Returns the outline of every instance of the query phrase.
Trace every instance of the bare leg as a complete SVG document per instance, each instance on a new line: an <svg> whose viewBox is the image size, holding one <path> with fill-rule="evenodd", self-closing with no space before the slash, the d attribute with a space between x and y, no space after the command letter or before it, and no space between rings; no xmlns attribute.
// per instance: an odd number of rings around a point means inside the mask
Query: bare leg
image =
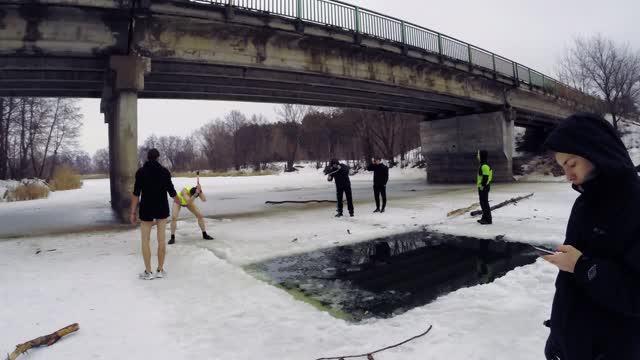
<svg viewBox="0 0 640 360"><path fill-rule="evenodd" d="M166 219L157 219L157 229L158 251L158 270L164 270L163 268L166 252Z"/></svg>
<svg viewBox="0 0 640 360"><path fill-rule="evenodd" d="M171 220L171 224L170 229L171 227L171 235L175 235L177 224L178 217L181 209L181 205L174 203L173 206Z"/></svg>
<svg viewBox="0 0 640 360"><path fill-rule="evenodd" d="M153 222L147 221L141 221L141 229L142 251L145 268L146 272L151 272L151 268L150 259L151 255L150 246L150 235L151 229Z"/></svg>
<svg viewBox="0 0 640 360"><path fill-rule="evenodd" d="M204 218L198 207L194 204L193 204L188 207L188 209L196 216L198 223L198 224L202 232L206 232L205 221L204 223Z"/></svg>

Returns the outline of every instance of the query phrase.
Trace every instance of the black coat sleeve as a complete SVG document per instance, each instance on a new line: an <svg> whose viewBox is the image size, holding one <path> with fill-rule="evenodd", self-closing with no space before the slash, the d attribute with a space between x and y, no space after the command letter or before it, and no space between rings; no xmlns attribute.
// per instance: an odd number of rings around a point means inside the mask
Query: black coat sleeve
<svg viewBox="0 0 640 360"><path fill-rule="evenodd" d="M575 265L574 275L578 283L595 302L612 311L627 317L640 318L640 231L635 231L633 246L627 251L623 264L595 257L582 256Z"/></svg>
<svg viewBox="0 0 640 360"><path fill-rule="evenodd" d="M385 165L383 168L383 184L386 185L388 181L389 177L389 168Z"/></svg>
<svg viewBox="0 0 640 360"><path fill-rule="evenodd" d="M133 194L134 196L138 197L141 195L142 185L143 180L142 179L142 169L140 169L136 172L135 177L134 187Z"/></svg>
<svg viewBox="0 0 640 360"><path fill-rule="evenodd" d="M168 193L170 197L174 198L177 194L177 193L171 179L171 174L167 169L166 174L166 186L165 184Z"/></svg>
<svg viewBox="0 0 640 360"><path fill-rule="evenodd" d="M368 164L366 168L367 171L374 171L374 164Z"/></svg>

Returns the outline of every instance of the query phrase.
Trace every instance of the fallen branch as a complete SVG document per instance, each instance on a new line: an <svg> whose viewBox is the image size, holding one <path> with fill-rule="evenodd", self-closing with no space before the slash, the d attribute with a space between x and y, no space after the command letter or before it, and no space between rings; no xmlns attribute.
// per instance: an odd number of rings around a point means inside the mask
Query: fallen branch
<svg viewBox="0 0 640 360"><path fill-rule="evenodd" d="M491 211L505 206L514 203L514 204L521 200L523 200L531 197L535 194L531 192L531 194L524 196L513 198L503 202L491 207ZM478 210L471 212L470 216L475 216L480 215L482 214L482 210Z"/></svg>
<svg viewBox="0 0 640 360"><path fill-rule="evenodd" d="M6 360L14 360L20 355L24 353L32 348L43 346L43 345L50 346L56 343L62 337L79 330L79 326L76 322L51 334L43 336L37 338L16 346L16 349L8 356Z"/></svg>
<svg viewBox="0 0 640 360"><path fill-rule="evenodd" d="M318 360L340 360L344 359L351 358L365 357L370 360L374 360L373 355L374 354L393 348L397 347L418 338L423 336L430 332L433 326L431 324L426 331L420 334L399 343L394 345L388 346L384 348L368 353L357 355L353 355L333 357L327 357L315 359Z"/></svg>
<svg viewBox="0 0 640 360"><path fill-rule="evenodd" d="M333 200L306 200L304 201L265 201L265 204L275 204L294 203L310 203L314 202L319 203L337 203L337 201Z"/></svg>
<svg viewBox="0 0 640 360"><path fill-rule="evenodd" d="M473 204L467 207L454 210L447 213L447 217L450 217L459 215L470 211L480 206L479 203L473 203Z"/></svg>

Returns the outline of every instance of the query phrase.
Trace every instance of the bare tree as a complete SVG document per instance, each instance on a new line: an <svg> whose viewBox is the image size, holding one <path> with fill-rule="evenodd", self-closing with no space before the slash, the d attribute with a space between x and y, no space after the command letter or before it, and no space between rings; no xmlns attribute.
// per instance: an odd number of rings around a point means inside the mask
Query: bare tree
<svg viewBox="0 0 640 360"><path fill-rule="evenodd" d="M74 154L73 168L75 168L79 173L83 174L87 174L91 173L92 169L92 163L91 158L87 152L83 151L79 151Z"/></svg>
<svg viewBox="0 0 640 360"><path fill-rule="evenodd" d="M96 151L93 157L93 164L94 170L98 173L109 173L109 151L107 148L103 148Z"/></svg>
<svg viewBox="0 0 640 360"><path fill-rule="evenodd" d="M302 122L302 133L300 138L301 146L306 150L307 154L311 160L316 160L316 168L322 168L320 160L327 160L330 156L330 148L331 140L329 130L327 125L331 115L329 114L317 112L309 112L304 118Z"/></svg>
<svg viewBox="0 0 640 360"><path fill-rule="evenodd" d="M54 134L54 130L56 129L58 121L61 111L61 105L62 99L58 97L55 101L52 118L49 124L48 136L47 136L45 141L41 164L40 168L38 172L38 177L42 177L45 167L46 161L50 147L52 144L52 139Z"/></svg>
<svg viewBox="0 0 640 360"><path fill-rule="evenodd" d="M171 170L175 170L178 166L178 160L181 148L183 146L183 142L181 138L177 136L161 136L157 138L157 143L156 147L159 151L162 157L161 159Z"/></svg>
<svg viewBox="0 0 640 360"><path fill-rule="evenodd" d="M558 75L560 80L569 84L586 93L602 98L605 102L606 110L612 117L614 127L618 129L618 122L622 119L638 116L638 107L640 103L640 54L631 50L628 45L619 45L601 35L597 35L590 38L576 38L573 45L559 62L559 68Z"/></svg>
<svg viewBox="0 0 640 360"><path fill-rule="evenodd" d="M236 170L240 170L241 166L246 164L246 158L243 150L241 145L241 141L238 135L239 130L248 123L247 117L244 114L237 110L234 110L225 116L225 123L232 138L233 150L233 160L234 166Z"/></svg>
<svg viewBox="0 0 640 360"><path fill-rule="evenodd" d="M370 112L362 110L349 109L344 112L343 116L350 119L353 123L354 128L358 138L359 138L360 148L362 156L367 160L372 158L375 154L375 149L371 128L373 125L370 120L369 122Z"/></svg>
<svg viewBox="0 0 640 360"><path fill-rule="evenodd" d="M67 102L64 102L56 123L53 135L53 151L51 165L50 177L52 177L56 166L57 155L62 150L70 150L76 147L82 124L82 116L79 111L79 109L76 105L76 101L72 100Z"/></svg>
<svg viewBox="0 0 640 360"><path fill-rule="evenodd" d="M394 157L398 135L400 131L400 122L398 113L384 112L360 111L360 127L365 127L362 131L366 130L368 138L367 141L370 141L374 148L377 149L377 153L389 160L389 167L395 166Z"/></svg>
<svg viewBox="0 0 640 360"><path fill-rule="evenodd" d="M228 127L224 122L218 119L202 126L195 136L200 144L201 150L209 165L210 169L215 170L226 170L232 165L233 147L233 138L229 132Z"/></svg>
<svg viewBox="0 0 640 360"><path fill-rule="evenodd" d="M297 155L301 133L301 124L304 117L309 110L308 106L292 104L282 104L280 107L276 108L276 112L281 120L281 125L282 133L286 141L286 155L285 155L287 163L285 171L294 171L295 169L293 165Z"/></svg>
<svg viewBox="0 0 640 360"><path fill-rule="evenodd" d="M0 98L0 178L21 178L29 176L43 177L46 170L52 170L58 155L61 150L73 153L81 124L80 120L79 109L73 105L73 100L60 99L28 98ZM54 155L49 155L52 150Z"/></svg>
<svg viewBox="0 0 640 360"><path fill-rule="evenodd" d="M17 108L16 102L14 98L0 98L0 179L7 179L9 174L9 165L8 167L9 160L10 144L11 132L10 134L11 127Z"/></svg>
<svg viewBox="0 0 640 360"><path fill-rule="evenodd" d="M199 166L196 165L197 161L195 142L194 136L184 137L180 142L181 144L178 152L176 156L177 168L175 169L182 171L191 171L199 169Z"/></svg>
<svg viewBox="0 0 640 360"><path fill-rule="evenodd" d="M416 116L405 114L401 114L400 117L399 134L398 149L400 156L401 167L405 167L406 165L405 157L408 152L413 149L420 146L421 143L420 138L420 119Z"/></svg>

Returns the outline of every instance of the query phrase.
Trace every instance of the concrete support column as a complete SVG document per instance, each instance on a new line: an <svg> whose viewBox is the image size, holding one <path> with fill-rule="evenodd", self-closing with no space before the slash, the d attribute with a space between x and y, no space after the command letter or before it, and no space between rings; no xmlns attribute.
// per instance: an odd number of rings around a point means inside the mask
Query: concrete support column
<svg viewBox="0 0 640 360"><path fill-rule="evenodd" d="M476 154L478 149L486 149L489 154L489 163L493 169L493 178L495 182L502 182L513 181L512 168L512 161L514 142L514 125L515 113L510 110L462 116L445 119L421 122L421 136L422 150L427 163L427 182L432 183L475 183L477 174L478 164Z"/></svg>
<svg viewBox="0 0 640 360"><path fill-rule="evenodd" d="M128 221L131 204L131 198L135 177L135 173L138 167L137 116L137 108L138 92L144 88L144 75L150 71L150 64L149 59L133 55L129 56L112 56L110 60L110 80L105 88L101 106L101 110L105 115L105 120L109 125L110 178L111 192L111 205L123 222Z"/></svg>
<svg viewBox="0 0 640 360"><path fill-rule="evenodd" d="M115 112L112 120L109 124L109 132L112 137L110 143L113 163L110 166L110 176L112 187L112 206L118 213L125 222L130 212L131 198L135 177L135 173L138 167L137 134L137 93L130 91L122 91L116 95L115 104Z"/></svg>

